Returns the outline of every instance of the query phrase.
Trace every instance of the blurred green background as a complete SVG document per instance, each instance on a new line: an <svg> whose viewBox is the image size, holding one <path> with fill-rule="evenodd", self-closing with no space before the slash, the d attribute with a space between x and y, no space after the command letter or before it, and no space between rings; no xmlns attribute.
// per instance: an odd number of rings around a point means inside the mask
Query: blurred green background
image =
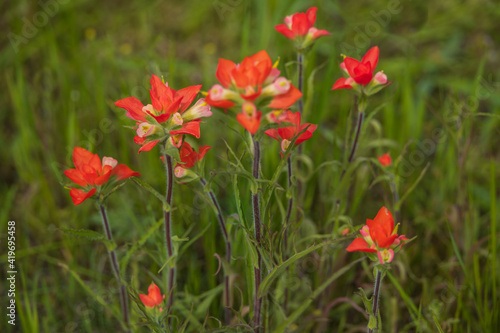
<svg viewBox="0 0 500 333"><path fill-rule="evenodd" d="M498 222L500 67L500 5L489 0L439 1L289 1L285 0L145 1L30 1L2 2L0 69L0 94L2 127L0 132L1 262L6 263L6 229L8 220L16 220L18 326L12 328L3 314L0 323L1 332L108 332L118 327L110 309L100 304L76 279L75 275L114 309L117 304L105 245L65 235L60 228L101 230L99 216L92 202L73 207L62 172L71 166L71 150L78 145L101 155L112 156L136 170L160 191L164 185L163 170L156 151L138 155L129 120L113 101L133 95L148 104L150 74L162 75L174 89L201 83L206 92L214 82L218 57L238 61L265 48L273 59L280 58L279 69L295 80L295 54L288 40L273 30L286 15L318 6L317 28L332 31L332 36L321 38L306 56L305 120L319 126L313 138L303 145L309 159L303 175L306 185L304 215L297 238L305 240L298 247L312 244L318 235L337 235L330 214L340 170L320 163L343 159L346 130L353 98L349 91L329 91L340 74L341 53L359 58L373 45L381 47L379 66L394 83L370 100L368 113L383 105L367 124L356 156L372 158L389 151L394 159L402 153L400 195L407 192L429 164L421 180L402 204L400 233L417 237L396 259L391 269L393 279L385 278L382 296L383 332L495 332L499 330L500 267L497 257ZM214 253L225 253L217 224L197 184L175 186L174 234L195 240L181 252L178 262L178 289L186 307L176 313L185 319L195 304L188 331L199 332L207 315L222 318L221 279ZM355 293L360 285L369 291L373 277L367 262L339 279L290 328L290 332L364 332L367 320L351 304L363 305ZM161 218L161 205L131 182L108 200L110 219L121 257ZM344 218L357 226L374 217L382 204L392 208L392 196L387 182L373 182L382 172L369 162L356 169ZM330 273L360 256L346 253L347 239L329 251L315 253L294 267L301 284L290 302L290 309L297 308ZM244 149L237 124L214 109L214 116L203 123L200 143L214 147L205 160L208 171L226 167L219 157L227 153L222 137L239 153ZM124 273L135 289L144 293L159 267L153 259L164 246L160 231L134 252ZM243 245L235 245L235 287L235 308L242 313L249 303L245 288ZM226 216L237 213L230 178L219 174L214 185ZM264 137L263 173L268 179L279 161L279 143ZM2 265L0 289L2 315L7 303L6 267ZM245 211L249 213L248 183L241 181L240 188ZM283 315L270 309L269 322L280 322ZM218 322L209 318L206 327L215 328ZM233 221L232 236L241 238ZM276 196L285 203L285 192Z"/></svg>

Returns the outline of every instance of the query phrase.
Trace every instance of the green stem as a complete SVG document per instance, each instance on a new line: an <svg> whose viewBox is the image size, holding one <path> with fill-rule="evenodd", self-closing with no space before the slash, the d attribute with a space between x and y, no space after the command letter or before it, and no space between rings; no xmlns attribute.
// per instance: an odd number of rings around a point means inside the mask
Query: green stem
<svg viewBox="0 0 500 333"><path fill-rule="evenodd" d="M173 255L173 250L171 230L171 218L172 204L173 182L173 171L172 160L171 156L167 154L163 154L166 168L166 199L167 209L164 213L165 239L168 258L171 258ZM169 298L166 306L170 309L173 303L174 295L175 268L175 264L173 267L169 268L168 279L168 288Z"/></svg>
<svg viewBox="0 0 500 333"><path fill-rule="evenodd" d="M302 51L297 51L298 73L298 90L303 93L304 79L304 73L303 75L304 67L304 55ZM298 178L297 183L297 194L300 206L303 203L302 200L303 184ZM303 114L304 100L303 95L298 101L298 110L301 115ZM298 156L302 155L302 145L298 145ZM301 165L298 160L297 168L299 169Z"/></svg>
<svg viewBox="0 0 500 333"><path fill-rule="evenodd" d="M376 323L375 329L372 329L368 328L368 333L372 333L376 330L378 331L379 324L378 320L379 316L378 317L379 305L379 301L380 291L382 279L382 273L381 271L377 269L377 273L376 278L374 290L373 300L372 307L372 312L375 317Z"/></svg>
<svg viewBox="0 0 500 333"><path fill-rule="evenodd" d="M128 301L128 297L125 285L121 281L120 271L118 262L116 254L114 250L110 251L108 250L111 262L112 269L116 279L119 285L121 307L123 318L128 331L129 324ZM102 220L103 226L106 236L109 241L113 241L113 239L105 207L103 204L99 204L100 212Z"/></svg>
<svg viewBox="0 0 500 333"><path fill-rule="evenodd" d="M294 200L293 193L288 202L287 213L285 221L285 229L283 238L284 248L284 260L286 261L288 258L288 229L292 212L293 204ZM291 157L288 157L287 165L288 167L288 188L290 189L292 185L292 164ZM283 306L285 315L287 311L288 295L288 289L289 288L285 287L284 294L284 301ZM287 272L290 270L287 268Z"/></svg>
<svg viewBox="0 0 500 333"><path fill-rule="evenodd" d="M298 70L298 90L302 92L303 93L304 76L303 73L303 65L304 55L300 50L297 54ZM303 112L303 99L302 97L297 101L298 103L298 108L301 115Z"/></svg>
<svg viewBox="0 0 500 333"><path fill-rule="evenodd" d="M209 194L213 204L217 212L217 216L222 232L226 245L226 260L229 266L231 263L231 243L228 232L226 227L224 218L219 204L214 192L210 190ZM231 321L230 296L230 280L228 272L226 270L225 275L225 279L224 286L225 292L224 296L225 314L225 321L226 325L229 325ZM201 184L205 187L208 183L204 179L200 177Z"/></svg>
<svg viewBox="0 0 500 333"><path fill-rule="evenodd" d="M260 193L258 188L255 193L252 193L252 200L255 238L257 243L258 268L254 268L255 285L254 306L254 317L255 333L260 333L261 319L261 314L262 298L258 297L258 291L260 287L262 275L261 269L262 267L262 260L260 252L261 242L261 232L260 209ZM259 180L260 154L260 143L252 137L254 147L253 176L255 180Z"/></svg>

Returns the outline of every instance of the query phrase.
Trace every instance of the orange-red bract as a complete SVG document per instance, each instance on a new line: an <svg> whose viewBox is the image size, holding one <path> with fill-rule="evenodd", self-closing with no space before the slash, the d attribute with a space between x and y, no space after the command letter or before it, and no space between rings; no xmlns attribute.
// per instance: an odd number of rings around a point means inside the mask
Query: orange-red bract
<svg viewBox="0 0 500 333"><path fill-rule="evenodd" d="M386 262L391 262L394 256L394 250L399 246L400 248L407 239L404 235L398 236L397 229L394 225L394 221L392 215L386 207L382 207L379 211L377 215L373 220L367 218L367 224L360 230L361 236L353 240L353 242L347 247L347 251L351 252L358 251L372 253L377 252L378 258L382 265Z"/></svg>
<svg viewBox="0 0 500 333"><path fill-rule="evenodd" d="M305 37L309 34L311 39L316 39L322 36L330 35L329 31L323 30L319 30L313 27L316 20L316 15L317 7L310 7L306 13L296 13L288 16L284 18L285 23L276 25L274 29L289 39L295 39L298 37Z"/></svg>
<svg viewBox="0 0 500 333"><path fill-rule="evenodd" d="M166 295L162 295L160 290L158 286L153 282L152 282L150 286L148 288L148 295L143 294L139 294L139 296L143 304L147 307L153 308L153 307L161 305L162 302L165 296Z"/></svg>
<svg viewBox="0 0 500 333"><path fill-rule="evenodd" d="M390 166L392 164L392 160L389 154L387 153L386 153L381 156L377 157L382 166Z"/></svg>
<svg viewBox="0 0 500 333"><path fill-rule="evenodd" d="M103 157L102 162L98 155L92 153L81 147L75 147L73 151L73 161L76 168L67 170L63 173L76 184L85 189L70 188L70 194L75 205L78 205L96 193L97 188L108 182L113 175L114 180L121 180L136 176L141 176L138 172L133 171L127 166L123 164L118 164L115 159L108 157Z"/></svg>

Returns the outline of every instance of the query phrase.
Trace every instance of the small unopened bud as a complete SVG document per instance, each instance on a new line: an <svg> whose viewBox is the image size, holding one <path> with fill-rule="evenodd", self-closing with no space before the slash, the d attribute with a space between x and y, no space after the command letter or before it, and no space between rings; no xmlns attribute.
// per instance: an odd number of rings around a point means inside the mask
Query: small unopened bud
<svg viewBox="0 0 500 333"><path fill-rule="evenodd" d="M204 117L208 117L212 115L211 109L209 105L204 101L206 100L202 98L197 101L195 105L194 105L185 112L182 114L182 118L187 122L190 121Z"/></svg>
<svg viewBox="0 0 500 333"><path fill-rule="evenodd" d="M139 137L145 137L150 135L156 133L158 129L156 125L153 125L149 123L145 122L141 123L140 123L138 127L136 132Z"/></svg>
<svg viewBox="0 0 500 333"><path fill-rule="evenodd" d="M385 75L382 71L378 71L373 78L373 81L377 83L378 84L386 84L388 80L386 74Z"/></svg>
<svg viewBox="0 0 500 333"><path fill-rule="evenodd" d="M256 106L251 102L244 102L242 106L242 110L245 115L249 117L254 117L257 111Z"/></svg>
<svg viewBox="0 0 500 333"><path fill-rule="evenodd" d="M281 143L281 148L283 152L287 152L286 151L290 145L291 141L287 140L288 139L283 139Z"/></svg>
<svg viewBox="0 0 500 333"><path fill-rule="evenodd" d="M102 160L102 167L107 166L111 166L111 168L114 168L117 164L118 163L117 160L111 157L108 157L104 156Z"/></svg>
<svg viewBox="0 0 500 333"><path fill-rule="evenodd" d="M183 118L180 113L177 112L173 114L171 118L171 122L175 125L177 125L179 126L183 124Z"/></svg>

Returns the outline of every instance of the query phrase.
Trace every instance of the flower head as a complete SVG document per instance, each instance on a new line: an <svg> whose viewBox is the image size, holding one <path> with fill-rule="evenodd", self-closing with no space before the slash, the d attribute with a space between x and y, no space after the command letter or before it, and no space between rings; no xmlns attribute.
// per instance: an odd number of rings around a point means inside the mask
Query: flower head
<svg viewBox="0 0 500 333"><path fill-rule="evenodd" d="M143 294L139 294L139 296L142 302L146 307L153 308L160 305L165 297L165 295L161 295L161 292L158 286L153 282L152 282L150 286L148 288L148 295Z"/></svg>
<svg viewBox="0 0 500 333"><path fill-rule="evenodd" d="M275 26L276 31L288 38L295 41L298 49L304 49L310 45L318 38L322 36L331 35L327 30L319 30L313 26L315 24L317 7L310 7L306 13L295 13L284 18L284 24L279 24Z"/></svg>
<svg viewBox="0 0 500 333"><path fill-rule="evenodd" d="M398 236L397 231L397 225L395 229L393 217L387 208L383 207L379 211L377 215L373 220L367 219L367 223L360 231L361 237L355 238L353 242L348 246L347 251L351 252L355 251L359 251L371 253L376 253L381 264L392 262L394 255L394 249L399 250L407 239L404 235Z"/></svg>
<svg viewBox="0 0 500 333"><path fill-rule="evenodd" d="M237 114L237 119L247 130L253 134L257 131L260 125L260 119L261 113L256 111L258 106L279 109L287 108L296 102L303 94L284 77L279 77L280 71L274 67L269 56L266 51L261 51L253 55L244 59L239 65L229 60L219 59L216 76L220 84L215 84L208 92L205 102L209 105L226 109L234 107L242 108L242 112Z"/></svg>
<svg viewBox="0 0 500 333"><path fill-rule="evenodd" d="M387 81L387 76L381 71L375 74L375 70L378 62L379 54L379 48L376 46L370 49L364 56L361 61L359 61L350 57L344 57L344 59L340 66L343 71L347 76L346 78L341 78L336 81L331 90L342 89L356 89L362 91L368 95L374 94L387 85L391 83Z"/></svg>
<svg viewBox="0 0 500 333"><path fill-rule="evenodd" d="M382 166L387 167L385 166L390 166L392 164L392 160L389 154L387 153L386 153L381 156L377 157Z"/></svg>
<svg viewBox="0 0 500 333"><path fill-rule="evenodd" d="M180 163L177 163L174 169L174 175L178 178L183 178L183 181L190 181L199 177L194 171L189 170L199 163L203 159L205 155L211 148L210 146L199 146L199 153L194 150L187 141L183 141L179 154L180 158Z"/></svg>
<svg viewBox="0 0 500 333"><path fill-rule="evenodd" d="M293 140L298 134L298 136L294 144L297 145L311 138L313 134L317 127L318 126L313 124L307 123L301 124L301 116L299 112L294 113L286 109L286 116L281 118L281 122L289 123L294 126L281 127L274 129L265 130L265 134L281 142L281 147L282 153L286 151ZM300 132L305 131L302 133Z"/></svg>
<svg viewBox="0 0 500 333"><path fill-rule="evenodd" d="M115 102L115 105L126 110L128 117L136 121L137 127L137 136L133 139L138 145L142 145L138 152L151 150L157 143L173 135L189 134L199 138L200 134L199 127L200 118L211 116L210 106L206 104L204 99L200 99L190 109L189 107L201 89L201 85L192 86L181 89L177 91L162 82L158 76L152 74L150 92L151 100L151 104L143 105L136 97L128 97Z"/></svg>
<svg viewBox="0 0 500 333"><path fill-rule="evenodd" d="M76 168L67 170L63 173L76 184L82 188L70 188L70 192L74 205L78 205L88 198L92 196L106 184L112 181L117 181L133 177L140 176L139 172L134 172L127 166L123 164L118 164L114 158L108 157L103 157L102 162L97 154L93 154L83 148L75 147L73 151L73 161Z"/></svg>

